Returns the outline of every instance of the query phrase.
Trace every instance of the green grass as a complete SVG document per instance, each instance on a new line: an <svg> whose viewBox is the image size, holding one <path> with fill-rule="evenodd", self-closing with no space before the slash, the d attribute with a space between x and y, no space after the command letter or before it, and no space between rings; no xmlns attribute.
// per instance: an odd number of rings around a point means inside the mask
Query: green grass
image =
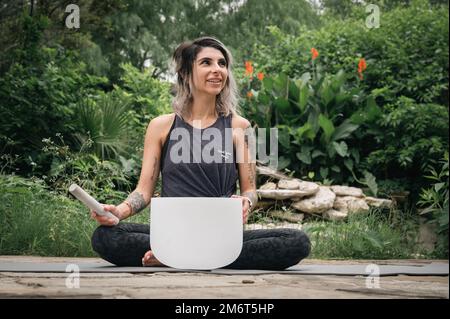
<svg viewBox="0 0 450 319"><path fill-rule="evenodd" d="M382 214L382 211L376 210L371 210L370 212L350 215L346 221L315 221L304 223L304 229L311 239L312 245L311 258L376 259L426 258L427 256L424 250L417 243L418 230L416 225L411 221L404 223L402 229L398 225L394 227L389 221L389 217Z"/></svg>
<svg viewBox="0 0 450 319"><path fill-rule="evenodd" d="M91 247L90 239L94 229L98 226L96 222L90 218L88 208L78 201L46 190L42 184L18 177L8 176L0 176L0 255L30 255L53 256L97 256ZM128 221L144 223L148 221L148 215L145 211L140 214L132 217Z"/></svg>

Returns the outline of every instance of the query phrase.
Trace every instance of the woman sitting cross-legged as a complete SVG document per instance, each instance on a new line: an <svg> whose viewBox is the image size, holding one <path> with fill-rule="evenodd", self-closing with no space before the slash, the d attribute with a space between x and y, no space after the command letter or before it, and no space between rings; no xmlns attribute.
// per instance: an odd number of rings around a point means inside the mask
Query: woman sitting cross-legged
<svg viewBox="0 0 450 319"><path fill-rule="evenodd" d="M203 37L198 39L180 44L173 55L177 76L177 94L173 103L174 112L157 117L150 121L146 132L141 172L137 187L121 205L104 205L105 209L118 217L121 221L139 212L149 205L160 172L162 179L162 197L238 197L242 199L243 209L243 222L246 223L251 209L258 201L256 190L256 162L251 161L248 140L243 132L250 127L249 121L239 115L236 109L238 103L236 84L231 71L232 57L228 49L217 39L210 37ZM310 253L310 240L303 231L291 229L264 229L262 230L244 230L242 251L237 259L225 268L248 269L282 270L298 263ZM149 225L120 222L118 225L113 225L114 221L91 212L91 216L101 224L94 232L92 238L93 249L104 259L119 266L159 266L163 265L154 257L151 249ZM216 153L213 161L203 158L205 147L210 147L212 142L203 138L208 136L221 136L223 139L214 139ZM180 136L199 144L200 148L190 147L189 152L180 156ZM244 150L240 161L234 150ZM236 184L239 179L240 195L236 195ZM197 135L200 131L203 136L199 141ZM226 141L231 141L232 145L227 145Z"/></svg>

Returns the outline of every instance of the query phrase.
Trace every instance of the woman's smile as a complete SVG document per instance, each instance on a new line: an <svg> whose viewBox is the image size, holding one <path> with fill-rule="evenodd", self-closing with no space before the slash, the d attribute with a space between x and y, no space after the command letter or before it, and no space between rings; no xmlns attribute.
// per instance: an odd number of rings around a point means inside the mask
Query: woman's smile
<svg viewBox="0 0 450 319"><path fill-rule="evenodd" d="M209 79L211 80L207 80L207 82L213 85L219 85L219 87L222 83L222 80L220 79Z"/></svg>

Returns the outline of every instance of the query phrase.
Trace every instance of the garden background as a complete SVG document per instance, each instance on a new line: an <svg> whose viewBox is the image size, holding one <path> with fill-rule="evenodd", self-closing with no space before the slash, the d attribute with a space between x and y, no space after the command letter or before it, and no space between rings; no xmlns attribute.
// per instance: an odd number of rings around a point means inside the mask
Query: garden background
<svg viewBox="0 0 450 319"><path fill-rule="evenodd" d="M1 0L0 8L0 255L23 254L62 256L94 256L89 239L96 225L85 207L67 193L68 186L75 181L102 202L118 204L135 188L139 177L145 130L150 120L159 115L171 112L172 76L169 66L170 53L182 41L204 35L216 36L231 49L235 59L234 70L241 94L240 111L256 127L277 127L279 131L279 170L290 176L327 185L336 184L362 187L367 195L403 199L390 209L371 209L368 213L351 215L346 221L332 222L313 215L302 223L313 242L312 257L320 258L448 258L448 64L449 46L448 1L414 0L369 1L379 7L379 27L374 27L365 1L248 0L244 1L220 0L215 1L73 0ZM419 239L422 225L428 225L436 239L431 250L424 248ZM72 12L65 7L73 3L80 8L80 28L68 28L66 22ZM251 216L250 222L269 223L268 211L260 210ZM132 217L130 221L147 222L149 215L145 213ZM259 175L258 185L264 182Z"/></svg>

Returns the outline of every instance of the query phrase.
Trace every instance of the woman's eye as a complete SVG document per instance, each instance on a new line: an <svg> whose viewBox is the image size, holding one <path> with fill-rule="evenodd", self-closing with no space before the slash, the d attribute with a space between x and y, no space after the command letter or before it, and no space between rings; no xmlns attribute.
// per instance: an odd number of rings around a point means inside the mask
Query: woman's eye
<svg viewBox="0 0 450 319"><path fill-rule="evenodd" d="M226 67L226 63L225 61L221 61L217 63L221 66L222 66ZM200 63L202 64L208 64L209 66L210 62L211 61L205 60Z"/></svg>

